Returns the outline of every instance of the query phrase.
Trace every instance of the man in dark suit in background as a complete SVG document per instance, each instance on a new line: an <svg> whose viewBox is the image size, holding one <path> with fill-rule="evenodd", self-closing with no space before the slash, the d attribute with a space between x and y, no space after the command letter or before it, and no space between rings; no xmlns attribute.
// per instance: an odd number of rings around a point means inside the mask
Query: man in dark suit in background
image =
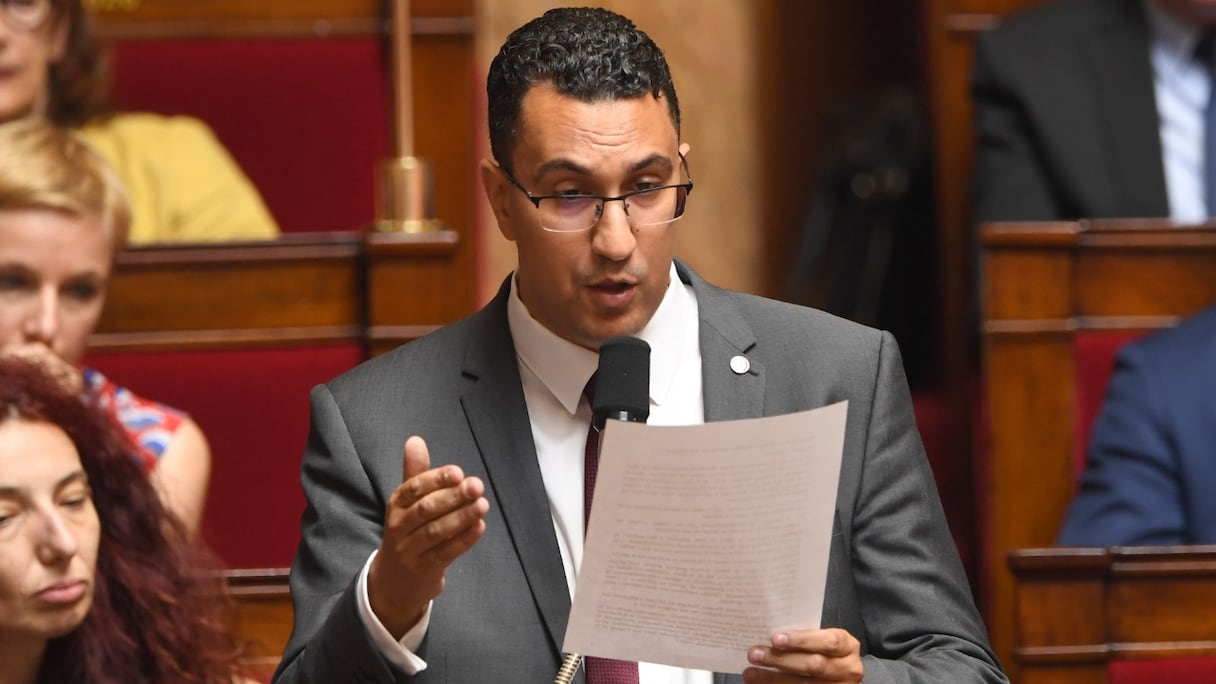
<svg viewBox="0 0 1216 684"><path fill-rule="evenodd" d="M685 424L790 413L847 399L849 406L821 629L785 631L749 649L747 681L975 682L1006 681L988 646L940 506L915 424L897 347L891 335L812 310L715 288L674 258L675 230L691 188L675 90L662 51L627 19L603 10L554 10L514 32L491 65L487 86L492 160L481 163L481 179L501 231L517 245L519 266L490 304L471 317L380 357L313 391L312 428L301 474L308 503L291 579L295 624L276 682L551 682L562 659L561 648L583 542L584 448L591 413L582 389L596 368L599 344L616 335L637 335L652 347L650 423ZM587 665L587 682L604 666L633 670L624 681L693 684L739 683L745 678L655 665L593 662Z"/></svg>
<svg viewBox="0 0 1216 684"><path fill-rule="evenodd" d="M1208 65L1195 55L1203 30L1216 24L1216 4L1209 0L1060 0L1024 11L977 39L972 90L978 138L974 215L977 223L1005 220L1067 220L1085 218L1168 217L1185 222L1201 221L1211 214L1205 202L1205 119L1211 82Z"/></svg>

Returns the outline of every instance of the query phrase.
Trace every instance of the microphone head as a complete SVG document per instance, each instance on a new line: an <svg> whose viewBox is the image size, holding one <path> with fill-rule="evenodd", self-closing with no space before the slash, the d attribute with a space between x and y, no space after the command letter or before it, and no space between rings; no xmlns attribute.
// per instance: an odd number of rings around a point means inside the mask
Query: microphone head
<svg viewBox="0 0 1216 684"><path fill-rule="evenodd" d="M600 348L593 406L594 424L601 428L607 418L636 422L646 422L649 412L650 346L638 337L615 337L605 341Z"/></svg>

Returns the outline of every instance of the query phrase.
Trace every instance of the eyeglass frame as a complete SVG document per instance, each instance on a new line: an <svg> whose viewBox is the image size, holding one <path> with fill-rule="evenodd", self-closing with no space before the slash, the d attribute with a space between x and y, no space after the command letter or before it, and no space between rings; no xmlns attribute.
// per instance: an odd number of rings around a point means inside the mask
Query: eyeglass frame
<svg viewBox="0 0 1216 684"><path fill-rule="evenodd" d="M596 219L586 228L574 230L558 230L546 227L542 223L541 228L547 232L562 234L573 234L587 232L596 226L603 216L607 202L621 201L627 220L633 225L626 200L634 196L652 193L671 188L683 188L685 192L685 203L694 186L684 154L678 153L680 160L680 166L688 180L683 183L671 184L629 192L616 196L605 196L585 194L534 195L520 184L506 167L499 165L500 169L513 186L523 193L539 212L541 201L549 199L593 199L599 201ZM670 219L659 223L645 224L635 227L665 225L674 222L684 215L684 205L680 204L678 213Z"/></svg>
<svg viewBox="0 0 1216 684"><path fill-rule="evenodd" d="M0 19L11 29L27 32L32 32L42 28L55 13L55 0L43 0L45 8L40 16L38 16L31 22L20 19L14 19L10 7L10 0L0 0Z"/></svg>

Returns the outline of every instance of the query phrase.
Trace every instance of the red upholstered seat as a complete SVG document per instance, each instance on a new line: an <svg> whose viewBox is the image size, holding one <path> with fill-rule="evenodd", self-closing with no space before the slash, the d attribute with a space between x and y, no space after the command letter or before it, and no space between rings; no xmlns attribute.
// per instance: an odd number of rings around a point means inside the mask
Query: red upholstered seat
<svg viewBox="0 0 1216 684"><path fill-rule="evenodd" d="M1111 374L1115 357L1122 346L1142 335L1144 331L1083 331L1075 334L1073 344L1074 348L1076 380L1075 384L1076 398L1074 405L1074 424L1076 428L1074 435L1073 467L1074 479L1079 476L1085 465L1087 447L1094 422L1100 411L1107 383Z"/></svg>
<svg viewBox="0 0 1216 684"><path fill-rule="evenodd" d="M1211 684L1216 681L1216 658L1171 658L1156 660L1112 660L1109 667L1109 684Z"/></svg>
<svg viewBox="0 0 1216 684"><path fill-rule="evenodd" d="M383 43L378 37L299 40L160 40L119 42L114 47L114 98L119 109L193 115L209 124L255 184L284 232L351 230L362 228L373 219L374 164L389 153L389 81Z"/></svg>
<svg viewBox="0 0 1216 684"><path fill-rule="evenodd" d="M300 464L309 426L309 392L314 385L326 381L363 360L362 344L350 343L329 346L263 349L106 353L88 355L84 362L135 393L188 411L208 437L213 458L210 488L203 523L203 537L229 568L284 567L290 565L299 537L299 521L305 504L299 483Z"/></svg>

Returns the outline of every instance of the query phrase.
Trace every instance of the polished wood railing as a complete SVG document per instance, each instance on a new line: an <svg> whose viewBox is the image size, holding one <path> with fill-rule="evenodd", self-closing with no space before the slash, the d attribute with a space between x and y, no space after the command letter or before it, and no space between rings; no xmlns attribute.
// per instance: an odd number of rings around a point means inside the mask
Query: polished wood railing
<svg viewBox="0 0 1216 684"><path fill-rule="evenodd" d="M1014 660L1020 684L1107 684L1115 679L1120 664L1137 664L1142 672L1162 672L1172 661L1187 660L1182 669L1202 681L1216 671L1216 547L1197 547L1082 549L1028 549L1012 553L1009 560L1015 583L1016 646Z"/></svg>
<svg viewBox="0 0 1216 684"><path fill-rule="evenodd" d="M1078 440L1076 339L1089 332L1145 331L1170 325L1216 301L1216 225L1178 226L1162 221L1125 221L991 224L983 228L982 363L987 423L978 459L976 492L981 512L981 575L977 578L993 643L1003 662L1011 662L1014 633L1013 579L1005 560L1012 550L1053 545L1074 488L1074 454Z"/></svg>

